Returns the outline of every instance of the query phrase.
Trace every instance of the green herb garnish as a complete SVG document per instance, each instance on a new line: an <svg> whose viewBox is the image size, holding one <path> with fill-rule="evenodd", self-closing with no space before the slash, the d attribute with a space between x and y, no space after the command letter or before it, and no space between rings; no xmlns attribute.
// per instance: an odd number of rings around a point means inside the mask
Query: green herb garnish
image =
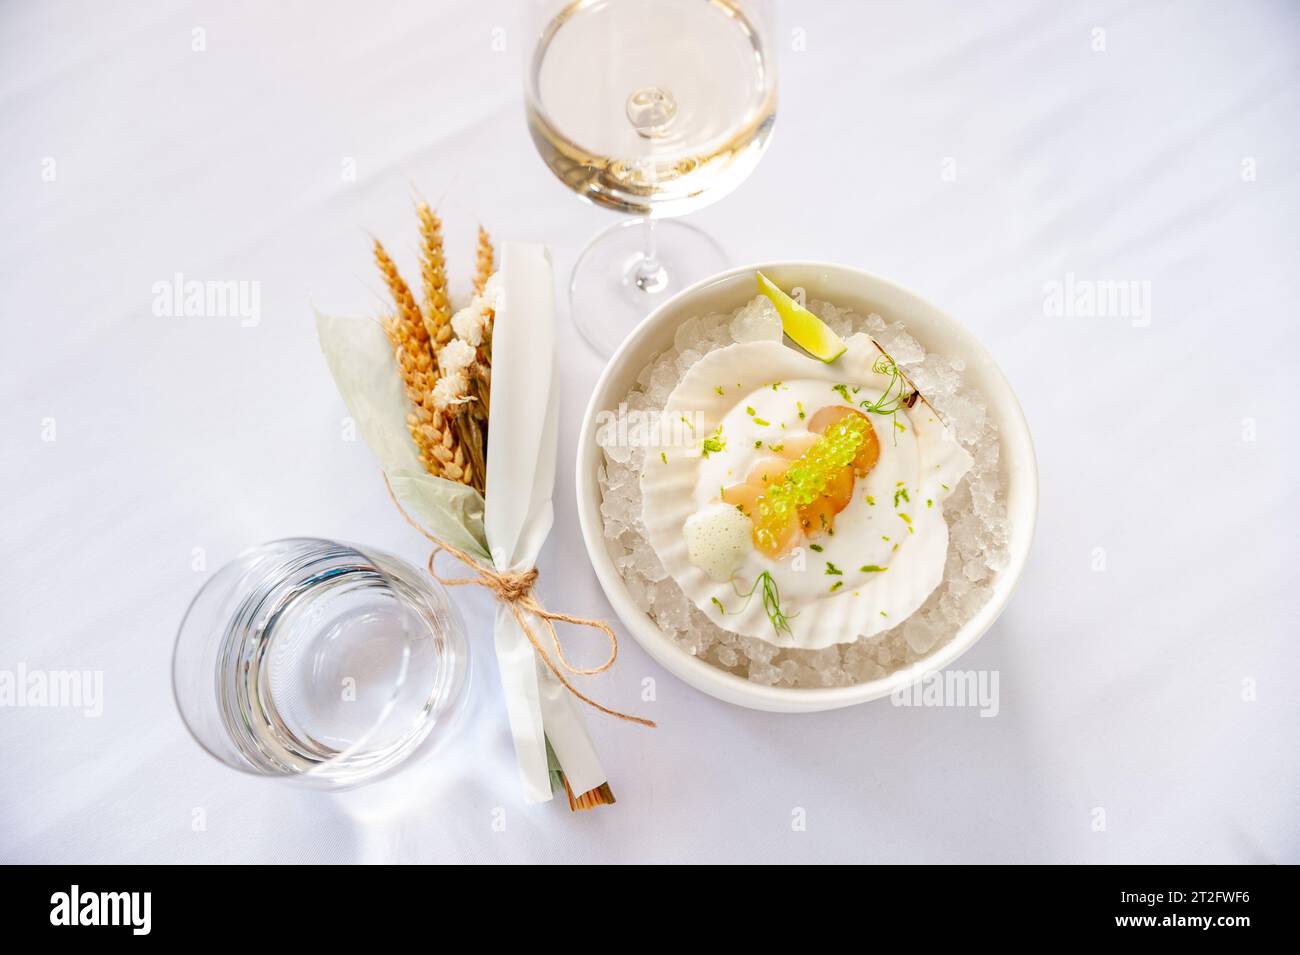
<svg viewBox="0 0 1300 955"><path fill-rule="evenodd" d="M888 568L875 565L864 565L860 568L860 572L885 572Z"/></svg>
<svg viewBox="0 0 1300 955"><path fill-rule="evenodd" d="M886 356L880 356L873 365L873 371L879 374L891 376L885 390L877 400L859 402L859 407L870 413L891 416L895 427L894 440L896 444L898 430L906 430L897 421L897 413L903 406L909 406L916 392L909 392L905 378L894 361Z"/></svg>
<svg viewBox="0 0 1300 955"><path fill-rule="evenodd" d="M788 616L781 610L778 586L769 571L763 570L758 576L748 592L742 593L732 584L738 595L745 598L746 605L760 585L764 609L773 626L775 633L779 636L783 633L792 637Z"/></svg>
<svg viewBox="0 0 1300 955"><path fill-rule="evenodd" d="M822 546L814 543L809 545L812 550L819 553L823 551Z"/></svg>
<svg viewBox="0 0 1300 955"><path fill-rule="evenodd" d="M842 575L843 572L831 562L827 561L825 573L828 575Z"/></svg>

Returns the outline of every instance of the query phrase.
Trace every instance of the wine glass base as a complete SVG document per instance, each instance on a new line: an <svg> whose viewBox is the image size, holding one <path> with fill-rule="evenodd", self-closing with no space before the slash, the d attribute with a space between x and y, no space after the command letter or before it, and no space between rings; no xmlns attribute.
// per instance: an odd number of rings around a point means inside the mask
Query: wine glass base
<svg viewBox="0 0 1300 955"><path fill-rule="evenodd" d="M694 226L672 220L653 220L654 260L647 269L647 239L645 218L635 218L620 222L598 234L581 253L569 281L571 317L580 334L599 356L610 357L639 321L670 296L693 283L725 269L729 261L715 240Z"/></svg>

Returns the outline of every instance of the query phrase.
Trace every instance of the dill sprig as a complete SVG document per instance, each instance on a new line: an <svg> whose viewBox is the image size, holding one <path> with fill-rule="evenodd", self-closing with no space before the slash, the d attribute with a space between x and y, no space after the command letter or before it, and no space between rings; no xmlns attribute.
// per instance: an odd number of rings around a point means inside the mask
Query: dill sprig
<svg viewBox="0 0 1300 955"><path fill-rule="evenodd" d="M889 375L890 379L885 390L877 400L859 402L859 407L870 413L891 417L894 426L892 430L894 443L897 443L897 433L900 427L897 421L897 414L900 409L909 405L915 392L908 391L907 381L895 362L887 356L882 355L873 365L873 371L878 374Z"/></svg>
<svg viewBox="0 0 1300 955"><path fill-rule="evenodd" d="M792 638L793 635L789 623L789 618L781 608L778 586L769 571L760 571L749 591L741 593L733 580L733 588L739 596L744 598L745 602L737 612L742 612L754 594L761 587L761 593L764 609L772 624L775 632L779 636L783 633Z"/></svg>

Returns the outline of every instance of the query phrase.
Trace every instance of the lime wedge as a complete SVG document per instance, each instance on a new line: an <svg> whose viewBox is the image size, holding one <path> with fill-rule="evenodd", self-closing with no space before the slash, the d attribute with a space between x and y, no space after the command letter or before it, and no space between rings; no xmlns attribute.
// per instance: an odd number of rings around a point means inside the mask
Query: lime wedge
<svg viewBox="0 0 1300 955"><path fill-rule="evenodd" d="M758 289L772 301L780 316L784 333L798 345L814 357L826 363L832 362L846 351L847 345L835 332L813 313L799 304L762 273L756 272Z"/></svg>

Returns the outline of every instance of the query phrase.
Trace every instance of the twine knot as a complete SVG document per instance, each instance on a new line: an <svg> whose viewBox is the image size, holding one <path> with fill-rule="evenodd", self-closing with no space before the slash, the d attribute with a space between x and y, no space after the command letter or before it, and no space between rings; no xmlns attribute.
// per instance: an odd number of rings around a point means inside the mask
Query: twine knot
<svg viewBox="0 0 1300 955"><path fill-rule="evenodd" d="M411 517L398 501L385 472L384 479L391 500L408 524L434 545L427 562L428 573L445 586L478 585L491 590L500 601L510 608L521 630L543 662L564 687L581 701L606 714L653 728L657 725L651 720L611 709L586 696L567 679L561 669L575 675L595 675L609 669L617 658L618 642L614 631L601 620L573 616L547 610L533 593L539 572L534 568L519 572L509 571L502 572L480 562L471 555L437 538ZM604 634L609 642L610 652L606 660L598 666L586 668L576 667L567 659L555 628L556 621L592 628ZM476 577L444 578L434 568L434 560L443 550L478 573ZM559 664L546 652L529 623L529 616L541 621L549 634Z"/></svg>
<svg viewBox="0 0 1300 955"><path fill-rule="evenodd" d="M522 600L530 595L538 577L538 572L535 567L523 572L492 573L483 575L485 584L503 601L512 603Z"/></svg>

